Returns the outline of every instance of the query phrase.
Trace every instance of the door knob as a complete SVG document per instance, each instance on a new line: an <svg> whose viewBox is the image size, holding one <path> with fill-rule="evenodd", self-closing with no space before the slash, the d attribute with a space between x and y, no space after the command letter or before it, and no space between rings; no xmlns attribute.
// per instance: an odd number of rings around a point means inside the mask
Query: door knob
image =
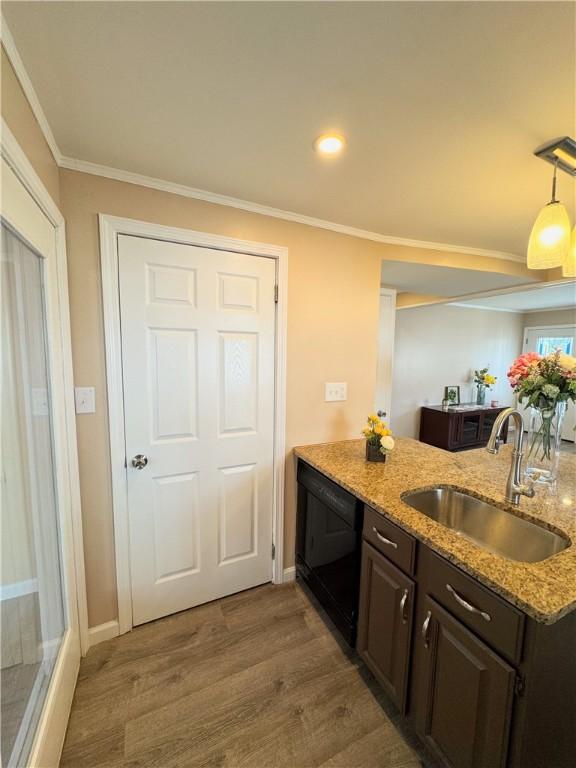
<svg viewBox="0 0 576 768"><path fill-rule="evenodd" d="M148 457L142 454L138 454L133 457L131 464L135 469L141 470L145 468L148 463Z"/></svg>

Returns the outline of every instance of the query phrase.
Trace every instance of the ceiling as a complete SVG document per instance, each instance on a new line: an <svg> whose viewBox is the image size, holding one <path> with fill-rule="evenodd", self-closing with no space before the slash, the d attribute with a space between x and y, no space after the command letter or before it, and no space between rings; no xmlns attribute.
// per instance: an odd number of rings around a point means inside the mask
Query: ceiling
<svg viewBox="0 0 576 768"><path fill-rule="evenodd" d="M576 281L552 285L542 287L537 285L531 290L521 291L481 298L472 298L465 302L460 301L459 304L466 304L497 309L505 309L513 311L524 311L572 307L576 309Z"/></svg>
<svg viewBox="0 0 576 768"><path fill-rule="evenodd" d="M382 262L381 273L381 281L382 285L395 288L400 292L406 292L446 297L456 297L474 293L509 287L529 282L530 278L502 274L500 273L430 265L417 264L406 262L386 260ZM532 273L535 275L534 280L538 280L537 273Z"/></svg>
<svg viewBox="0 0 576 768"><path fill-rule="evenodd" d="M523 254L534 215L549 197L551 166L531 156L535 146L556 136L574 135L576 4L559 2L214 2L3 2L3 12L63 155L135 172L391 236ZM312 151L313 138L331 128L348 137L347 152L338 159L322 160ZM574 179L560 173L559 194L574 215Z"/></svg>

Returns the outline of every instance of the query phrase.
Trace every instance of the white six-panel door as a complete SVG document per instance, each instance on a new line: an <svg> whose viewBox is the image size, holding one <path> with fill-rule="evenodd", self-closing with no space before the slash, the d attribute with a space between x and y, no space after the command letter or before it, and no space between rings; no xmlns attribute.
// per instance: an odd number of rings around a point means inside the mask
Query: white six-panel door
<svg viewBox="0 0 576 768"><path fill-rule="evenodd" d="M133 619L135 625L269 581L272 575L272 547L275 313L274 308L275 262L271 259L120 234L118 245L131 576ZM144 455L142 470L132 466L135 455Z"/></svg>

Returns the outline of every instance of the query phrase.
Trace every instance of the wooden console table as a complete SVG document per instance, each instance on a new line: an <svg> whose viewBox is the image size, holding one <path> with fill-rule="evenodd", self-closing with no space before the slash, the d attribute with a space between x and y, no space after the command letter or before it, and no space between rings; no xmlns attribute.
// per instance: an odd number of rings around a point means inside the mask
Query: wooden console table
<svg viewBox="0 0 576 768"><path fill-rule="evenodd" d="M478 406L463 409L452 407L445 411L441 406L427 406L421 408L420 433L419 437L420 441L450 451L456 451L483 447L487 444L495 420L498 414L506 408L502 407ZM506 421L501 434L503 442L507 441L508 427Z"/></svg>

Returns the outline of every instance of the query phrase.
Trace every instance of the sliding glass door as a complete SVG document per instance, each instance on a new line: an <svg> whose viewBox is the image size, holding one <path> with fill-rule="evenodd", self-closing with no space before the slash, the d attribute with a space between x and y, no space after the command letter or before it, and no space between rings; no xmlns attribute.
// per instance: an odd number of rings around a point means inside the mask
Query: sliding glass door
<svg viewBox="0 0 576 768"><path fill-rule="evenodd" d="M43 284L42 258L3 224L1 235L0 287L2 369L1 380L1 440L2 462L1 513L2 534L1 553L1 609L2 631L0 660L1 674L1 753L3 766L25 765L65 629L65 620L59 527L56 502L52 421Z"/></svg>
<svg viewBox="0 0 576 768"><path fill-rule="evenodd" d="M1 133L0 304L0 516L0 601L1 617L0 670L0 748L2 768L57 768L63 742L80 661L80 606L85 634L85 595L76 586L84 583L71 361L63 219L6 125Z"/></svg>

